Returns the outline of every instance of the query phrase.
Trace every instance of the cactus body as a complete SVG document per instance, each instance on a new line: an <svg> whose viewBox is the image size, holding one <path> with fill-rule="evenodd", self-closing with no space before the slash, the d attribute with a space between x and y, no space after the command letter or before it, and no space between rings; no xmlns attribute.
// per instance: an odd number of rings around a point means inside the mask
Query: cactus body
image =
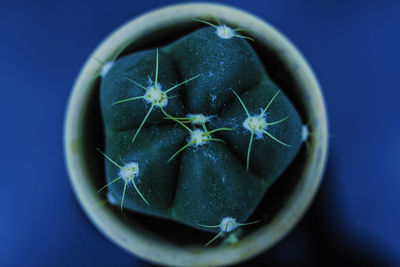
<svg viewBox="0 0 400 267"><path fill-rule="evenodd" d="M158 50L153 49L134 53L117 60L101 81L101 105L106 136L104 153L115 162L106 159L106 178L109 192L116 201L120 202L124 199L123 208L173 220L207 231L219 231L219 229L202 227L201 225L219 225L224 218L234 218L239 222L245 222L252 213L270 186L283 172L294 158L302 142L302 126L300 117L290 101L269 77L257 55L247 41L240 38L221 38L211 26L196 31ZM130 163L136 163L138 168L128 169Z"/></svg>

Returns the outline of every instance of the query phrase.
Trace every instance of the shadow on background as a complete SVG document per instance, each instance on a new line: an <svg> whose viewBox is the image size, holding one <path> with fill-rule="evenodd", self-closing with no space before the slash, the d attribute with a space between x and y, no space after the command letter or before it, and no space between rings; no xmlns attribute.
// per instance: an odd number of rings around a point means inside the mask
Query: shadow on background
<svg viewBox="0 0 400 267"><path fill-rule="evenodd" d="M264 253L250 260L234 266L264 266L265 264L280 265L292 264L301 265L317 265L321 266L346 264L351 265L381 265L391 265L391 259L385 250L371 238L367 236L360 236L349 231L349 227L342 225L336 217L341 215L336 213L335 200L339 194L333 191L336 174L335 156L331 150L327 166L322 184L313 202L308 211L298 225L287 236L271 249ZM140 266L156 266L156 265L145 262L141 262Z"/></svg>
<svg viewBox="0 0 400 267"><path fill-rule="evenodd" d="M266 263L271 264L292 264L317 265L321 266L346 264L353 265L386 265L390 263L388 256L384 250L373 240L365 236L358 236L350 232L348 226L345 228L335 216L341 216L336 212L335 205L335 200L339 194L333 191L336 176L335 171L336 167L335 156L331 151L325 175L320 188L310 208L303 218L293 231L274 247L270 250L251 260L246 262L246 266L259 266Z"/></svg>

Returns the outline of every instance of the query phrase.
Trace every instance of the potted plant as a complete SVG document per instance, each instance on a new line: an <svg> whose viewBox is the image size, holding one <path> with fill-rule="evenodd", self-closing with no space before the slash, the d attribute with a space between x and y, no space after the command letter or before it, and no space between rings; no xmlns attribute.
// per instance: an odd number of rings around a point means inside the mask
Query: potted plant
<svg viewBox="0 0 400 267"><path fill-rule="evenodd" d="M316 78L305 60L293 45L277 31L265 22L246 12L230 7L214 4L182 4L156 10L134 19L117 30L100 45L89 58L76 81L69 103L65 125L65 150L68 169L74 190L84 210L102 233L122 247L138 256L157 263L172 265L217 265L237 263L260 253L271 247L293 228L302 216L312 200L321 180L327 156L327 121L324 103ZM211 220L194 220L192 224L184 215L177 216L178 222L185 223L191 226L130 211L138 209L142 211L152 204L131 178L138 173L141 165L134 165L120 158L110 157L114 150L122 149L122 145L107 145L112 150L104 151L104 141L109 134L107 125L120 122L105 119L106 132L103 132L102 113L107 119L107 112L116 112L104 106L124 104L136 97L109 98L109 93L100 93L100 87L107 87L107 75L117 68L112 64L122 58L156 47L161 49L153 49L151 58L157 63L151 76L153 87L144 85L138 81L131 80L137 90L144 90L142 98L149 97L149 105L140 122L130 134L132 143L141 141L140 131L153 109L158 108L163 111L164 118L175 124L174 129L180 128L178 135L186 131L190 132L190 137L186 145L174 150L167 161L173 161L186 149L190 149L190 145L218 141L212 130L203 129L199 136L195 132L200 128L185 126L195 121L193 116L180 117L175 113L162 110L166 102L157 93L157 78L159 65L166 49L173 50L175 54L185 51L182 45L178 48L175 41L201 28L207 23L226 37L227 31L237 28L230 37L250 39L249 43L273 82L281 88L282 95L296 110L290 117L298 115L297 138L293 144L297 146L287 165L279 174L279 178L262 193L263 199L255 203L249 220L240 222L233 217L218 218L218 224L211 225ZM262 119L270 105L277 99L280 90L274 92L257 118L248 111L244 97L232 89L232 99L245 115L242 126L249 132L244 160L247 172L252 166L251 147L258 134L264 135L281 146L291 146L267 131L265 127L267 122ZM99 194L98 190L118 180L125 186L123 194ZM216 238L225 235L228 244L204 246L213 235L200 229L215 226ZM189 74L178 84L169 86L170 91L199 79L200 73ZM131 181L138 199L123 202L127 183ZM216 123L214 129L225 133L225 138L229 139L229 132L234 132L235 126ZM235 235L229 235L232 230L255 221L259 222L244 228L240 239ZM104 156L108 175L120 172L120 177L105 182ZM241 177L250 179L245 170ZM137 200L142 201L141 208L137 208ZM245 33L240 33L238 28L246 29ZM274 124L287 120L283 117ZM235 164L231 164L229 168L234 168ZM253 119L260 119L258 124ZM260 161L256 156L254 162ZM124 205L128 207L121 212Z"/></svg>

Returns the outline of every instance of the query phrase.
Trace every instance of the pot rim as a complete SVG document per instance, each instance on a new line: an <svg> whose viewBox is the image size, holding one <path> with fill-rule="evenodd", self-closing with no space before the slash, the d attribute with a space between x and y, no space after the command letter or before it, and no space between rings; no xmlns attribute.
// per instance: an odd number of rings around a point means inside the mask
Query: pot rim
<svg viewBox="0 0 400 267"><path fill-rule="evenodd" d="M302 217L313 199L321 181L327 158L328 148L328 139L326 134L314 137L310 155L307 159L302 175L292 194L284 206L276 215L272 221L258 230L241 240L238 245L207 248L199 247L179 247L162 241L153 236L149 236L123 222L108 209L97 207L101 199L96 190L89 182L89 173L82 156L84 152L81 147L84 121L81 115L85 114L85 110L90 91L94 88L95 79L101 71L101 66L93 58L98 58L105 62L113 60L117 53L126 47L134 40L146 32L167 25L174 25L187 22L193 18L204 18L213 16L232 24L239 22L241 26L251 30L258 36L257 40L278 48L285 63L292 66L291 71L296 81L303 84L301 94L309 101L307 113L316 115L317 124L315 130L324 133L328 132L327 116L323 97L317 80L311 68L296 47L274 28L266 22L242 10L225 5L210 3L191 3L173 5L157 9L135 18L118 28L97 47L84 65L75 83L69 100L64 127L64 148L67 167L73 190L81 206L92 222L106 237L126 250L140 257L155 263L177 266L192 265L206 266L238 263L256 255L270 248L287 234Z"/></svg>

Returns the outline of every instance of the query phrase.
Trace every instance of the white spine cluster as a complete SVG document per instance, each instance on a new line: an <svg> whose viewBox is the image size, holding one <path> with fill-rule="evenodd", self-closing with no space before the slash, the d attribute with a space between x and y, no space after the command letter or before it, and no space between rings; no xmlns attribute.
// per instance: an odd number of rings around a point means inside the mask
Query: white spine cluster
<svg viewBox="0 0 400 267"><path fill-rule="evenodd" d="M202 114L188 114L186 117L190 119L191 123L194 125L202 125L207 123L210 119L210 118Z"/></svg>
<svg viewBox="0 0 400 267"><path fill-rule="evenodd" d="M236 220L235 218L230 217L227 217L223 218L220 224L220 227L221 231L228 233L234 230L239 227L239 225Z"/></svg>
<svg viewBox="0 0 400 267"><path fill-rule="evenodd" d="M219 26L216 26L216 33L220 38L225 39L230 39L234 37L236 33L235 32L233 29L224 24L223 24Z"/></svg>
<svg viewBox="0 0 400 267"><path fill-rule="evenodd" d="M209 139L204 131L200 129L196 129L192 131L191 136L188 143L189 143L193 144L197 146L205 144L207 141L207 139Z"/></svg>
<svg viewBox="0 0 400 267"><path fill-rule="evenodd" d="M102 66L101 70L101 74L102 78L104 78L108 72L109 72L112 67L114 63L115 62L111 61L106 63Z"/></svg>
<svg viewBox="0 0 400 267"><path fill-rule="evenodd" d="M200 226L208 228L220 228L221 231L212 239L207 243L205 245L206 247L217 239L217 238L225 236L226 233L229 233L235 230L241 226L244 226L260 222L261 221L255 221L247 223L238 223L236 219L232 217L226 217L221 220L220 224L216 225L207 225L197 224ZM237 235L236 235L234 236L233 237L233 243L237 242ZM236 236L236 240L235 242L235 238Z"/></svg>
<svg viewBox="0 0 400 267"><path fill-rule="evenodd" d="M303 125L302 128L302 141L305 142L308 138L309 134L309 130L307 125Z"/></svg>
<svg viewBox="0 0 400 267"><path fill-rule="evenodd" d="M246 118L246 119L242 124L244 128L255 134L258 139L260 139L262 138L265 131L267 130L268 126L266 119L266 115L265 114L262 116L250 116Z"/></svg>
<svg viewBox="0 0 400 267"><path fill-rule="evenodd" d="M163 107L167 105L168 103L168 98L166 92L163 91L161 86L160 83L158 83L148 87L145 95L144 96L144 100L145 100L155 106Z"/></svg>
<svg viewBox="0 0 400 267"><path fill-rule="evenodd" d="M125 182L129 182L139 175L139 167L138 163L134 162L130 162L120 167L119 175Z"/></svg>

